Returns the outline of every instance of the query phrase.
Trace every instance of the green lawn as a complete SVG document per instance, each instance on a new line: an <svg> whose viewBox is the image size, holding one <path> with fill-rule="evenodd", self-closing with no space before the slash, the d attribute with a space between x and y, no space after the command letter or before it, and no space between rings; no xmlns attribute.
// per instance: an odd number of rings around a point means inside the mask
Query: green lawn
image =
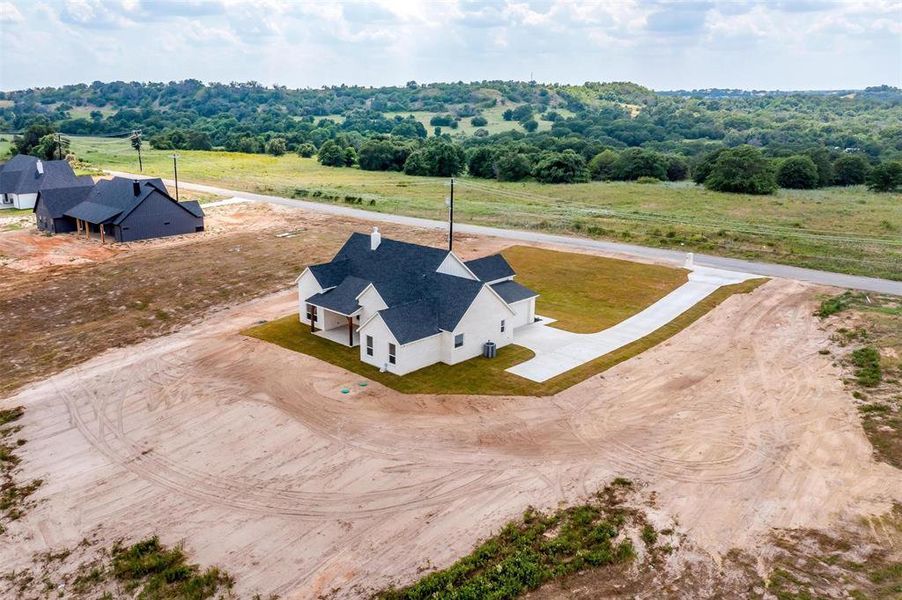
<svg viewBox="0 0 902 600"><path fill-rule="evenodd" d="M686 282L688 278L688 270L581 254L555 251L525 246L514 246L504 250L503 254L517 273L516 281L540 293L536 308L539 314L557 319L553 326L577 333L593 333L612 326L641 311Z"/></svg>
<svg viewBox="0 0 902 600"><path fill-rule="evenodd" d="M404 393L546 396L554 394L603 371L673 336L733 294L749 292L765 280L760 279L722 288L670 323L641 339L613 352L540 384L506 372L508 368L533 357L532 350L513 345L499 349L497 358L491 360L479 357L454 365L436 364L403 376L385 373L360 361L358 348L349 348L314 335L294 314L247 329L242 333L325 361ZM592 256L518 246L505 250L504 254L518 271L518 280L540 292L548 291L550 298L540 297L537 306L538 313L558 318L561 327L572 331L593 332L606 328L640 311L686 280L686 271Z"/></svg>
<svg viewBox="0 0 902 600"><path fill-rule="evenodd" d="M780 190L776 195L763 197L713 192L688 182L645 185L621 182L551 185L528 182L506 183L462 177L455 189L455 214L458 221L513 228L572 233L595 238L759 260L855 274L902 279L902 194L875 194L860 187L813 190ZM280 157L211 151L180 151L179 174L184 180L242 190L329 202L342 202L345 196L363 198L363 209L437 219L446 219L447 180L408 176L398 173L368 172L353 168L329 168L291 154ZM72 137L72 149L80 158L103 168L137 171L137 157L126 139ZM172 178L171 151L145 150L145 174Z"/></svg>

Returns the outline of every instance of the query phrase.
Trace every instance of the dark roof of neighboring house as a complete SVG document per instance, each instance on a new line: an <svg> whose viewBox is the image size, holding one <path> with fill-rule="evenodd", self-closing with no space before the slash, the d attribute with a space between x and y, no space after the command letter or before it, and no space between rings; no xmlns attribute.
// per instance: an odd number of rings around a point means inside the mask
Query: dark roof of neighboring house
<svg viewBox="0 0 902 600"><path fill-rule="evenodd" d="M179 204L189 212L196 217L203 217L204 213L198 201L184 201L179 203Z"/></svg>
<svg viewBox="0 0 902 600"><path fill-rule="evenodd" d="M356 297L371 283L369 281L355 277L349 276L344 279L339 285L325 292L314 295L307 300L309 303L326 308L347 316L355 312L359 307Z"/></svg>
<svg viewBox="0 0 902 600"><path fill-rule="evenodd" d="M76 182L60 187L53 187L41 189L39 202L43 203L51 218L59 218L63 216L66 211L85 200L86 200L94 185L93 177L88 176L76 177ZM37 211L37 203L34 210Z"/></svg>
<svg viewBox="0 0 902 600"><path fill-rule="evenodd" d="M203 211L197 202L179 203L171 197L160 178L136 180L118 177L107 180L103 179L98 181L85 201L67 210L64 215L81 219L95 224L110 222L118 225L151 194L160 193L177 205L195 216L202 217ZM137 180L139 193L135 194L134 185Z"/></svg>
<svg viewBox="0 0 902 600"><path fill-rule="evenodd" d="M0 166L0 193L21 194L36 193L44 188L55 187L61 187L75 182L77 178L68 162L64 160L42 160L32 156L19 154ZM43 173L38 172L38 162L41 162Z"/></svg>
<svg viewBox="0 0 902 600"><path fill-rule="evenodd" d="M67 216L89 222L95 224L100 224L110 222L123 211L120 208L104 204L100 204L86 200L67 210L64 214Z"/></svg>
<svg viewBox="0 0 902 600"><path fill-rule="evenodd" d="M530 298L538 296L537 293L522 285L513 281L504 281L490 286L509 304Z"/></svg>
<svg viewBox="0 0 902 600"><path fill-rule="evenodd" d="M310 271L325 291L309 298L311 303L345 315L350 315L359 308L356 298L371 282L387 306L379 313L399 343L403 344L430 336L442 330L453 331L487 281L514 274L509 265L499 256L483 263L492 279L474 280L436 272L450 253L446 250L387 239L383 239L375 251L371 250L371 236L354 232L330 263L310 266Z"/></svg>
<svg viewBox="0 0 902 600"><path fill-rule="evenodd" d="M515 272L501 254L496 254L468 261L465 264L480 280L489 282L514 276Z"/></svg>

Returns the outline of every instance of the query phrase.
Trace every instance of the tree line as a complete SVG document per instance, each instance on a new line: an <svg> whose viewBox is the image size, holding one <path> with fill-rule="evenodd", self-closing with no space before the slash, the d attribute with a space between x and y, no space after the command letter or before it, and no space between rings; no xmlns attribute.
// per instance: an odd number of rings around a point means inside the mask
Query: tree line
<svg viewBox="0 0 902 600"><path fill-rule="evenodd" d="M728 90L658 93L631 83L587 83L580 86L497 81L421 84L387 87L336 86L297 90L255 83L209 84L189 80L169 83L103 82L0 93L0 129L22 131L33 126L74 135L126 135L139 128L151 146L158 149L222 150L254 153L316 155L323 164L433 174L450 170L509 181L526 178L562 183L592 180L680 180L688 177L717 189L767 193L778 186L796 188L845 185L880 179L891 183L902 152L902 91L885 85L844 95L821 93L738 93ZM499 115L511 130L490 135L488 115ZM404 111L427 111L430 133L419 118ZM476 129L472 136L458 133L465 122ZM714 177L707 181L709 172L719 163Z"/></svg>

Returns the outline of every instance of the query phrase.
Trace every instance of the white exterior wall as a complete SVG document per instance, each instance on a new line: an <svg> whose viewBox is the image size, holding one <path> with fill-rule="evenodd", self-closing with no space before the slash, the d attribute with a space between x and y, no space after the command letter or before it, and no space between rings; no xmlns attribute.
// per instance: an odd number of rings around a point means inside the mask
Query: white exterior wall
<svg viewBox="0 0 902 600"><path fill-rule="evenodd" d="M348 324L347 317L319 307L317 309L317 321L316 325L317 329L325 330L329 330L341 327L346 329Z"/></svg>
<svg viewBox="0 0 902 600"><path fill-rule="evenodd" d="M535 297L510 304L510 306L516 313L511 322L514 328L529 324L533 322L535 317Z"/></svg>
<svg viewBox="0 0 902 600"><path fill-rule="evenodd" d="M463 278L470 280L475 280L476 278L456 255L450 252L436 270L436 272Z"/></svg>
<svg viewBox="0 0 902 600"><path fill-rule="evenodd" d="M377 317L366 323L359 329L359 336L360 358L362 362L369 364L381 369L384 365L388 363L388 343L391 342L400 347L393 335L385 324L381 317ZM366 335L372 336L374 340L374 353L372 357L366 354ZM388 365L387 371L400 374L395 365Z"/></svg>
<svg viewBox="0 0 902 600"><path fill-rule="evenodd" d="M5 194L6 202L1 204L0 207L4 208L29 209L34 208L38 195L36 192L31 194Z"/></svg>
<svg viewBox="0 0 902 600"><path fill-rule="evenodd" d="M302 323L309 325L310 323L306 316L306 299L314 295L323 291L322 287L318 283L312 273L307 269L301 275L298 280L299 318Z"/></svg>
<svg viewBox="0 0 902 600"><path fill-rule="evenodd" d="M449 364L455 364L482 354L485 342L493 341L499 349L513 342L513 329L510 325L514 316L505 303L485 285L468 309L453 333L442 332L442 349L443 361ZM454 348L454 336L464 333L464 345L459 348ZM503 318L506 322L505 333L500 332L500 323Z"/></svg>
<svg viewBox="0 0 902 600"><path fill-rule="evenodd" d="M387 308L387 305L379 294L375 287L371 285L364 290L357 299L361 309L359 316L359 323L366 323L374 314L380 310Z"/></svg>
<svg viewBox="0 0 902 600"><path fill-rule="evenodd" d="M441 361L441 345L442 335L438 334L433 336L412 342L400 347L398 357L398 374L402 375L436 363Z"/></svg>

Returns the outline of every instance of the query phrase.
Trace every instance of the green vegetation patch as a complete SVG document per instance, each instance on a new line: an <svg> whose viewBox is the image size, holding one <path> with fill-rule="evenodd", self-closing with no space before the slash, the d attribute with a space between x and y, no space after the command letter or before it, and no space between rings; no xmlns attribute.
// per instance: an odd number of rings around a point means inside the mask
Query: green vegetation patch
<svg viewBox="0 0 902 600"><path fill-rule="evenodd" d="M866 387L873 387L879 384L882 378L882 373L880 365L880 355L877 349L872 346L867 346L854 350L851 354L851 359L852 363L855 367L855 375L859 384Z"/></svg>
<svg viewBox="0 0 902 600"><path fill-rule="evenodd" d="M643 310L686 282L688 278L688 270L590 255L550 250L526 246L514 246L506 249L502 253L517 273L516 280L539 293L536 310L539 314L557 319L553 326L577 333L593 333L610 327Z"/></svg>
<svg viewBox="0 0 902 600"><path fill-rule="evenodd" d="M438 598L506 600L514 598L547 582L587 568L630 562L636 555L631 541L621 536L626 524L642 518L638 512L623 506L621 491L632 484L622 480L605 488L586 503L546 514L529 507L520 519L508 523L495 535L484 541L469 554L447 568L427 575L408 587L383 591L375 596L381 600L421 600ZM643 522L645 529L651 526Z"/></svg>
<svg viewBox="0 0 902 600"><path fill-rule="evenodd" d="M4 524L19 519L30 504L29 499L44 482L38 478L27 483L21 483L16 480L17 468L21 460L16 451L28 442L17 435L21 430L21 426L11 424L20 419L24 414L24 407L17 407L10 409L0 410L0 535L6 532Z"/></svg>
<svg viewBox="0 0 902 600"><path fill-rule="evenodd" d="M835 326L830 340L843 347L851 347L852 351L842 356L842 362L849 367L851 376L844 379L857 405L864 429L878 458L902 469L902 359L902 298L884 294L868 294L861 292L847 291L824 300L815 314L832 319L828 322Z"/></svg>
<svg viewBox="0 0 902 600"><path fill-rule="evenodd" d="M111 550L94 548L94 542L84 539L75 550L65 550L34 555L32 568L5 573L0 580L6 583L7 591L22 596L45 597L47 590L66 590L67 597L84 598L130 598L140 600L204 600L208 598L229 596L234 583L233 577L216 567L202 569L199 565L190 563L182 547L169 548L161 544L156 535L128 546L116 541Z"/></svg>

